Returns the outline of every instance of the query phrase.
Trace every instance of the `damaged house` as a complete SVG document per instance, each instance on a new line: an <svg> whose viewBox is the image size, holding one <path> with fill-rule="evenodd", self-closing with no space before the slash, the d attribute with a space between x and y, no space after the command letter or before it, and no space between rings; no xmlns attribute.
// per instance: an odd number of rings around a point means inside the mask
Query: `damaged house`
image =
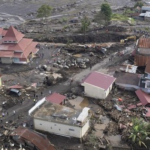
<svg viewBox="0 0 150 150"><path fill-rule="evenodd" d="M3 34L1 35L0 36L2 37L0 41L0 61L1 63L10 64L14 63L21 64L27 64L32 56L32 54L36 54L38 51L37 47L36 49L37 42L33 42L33 40L31 39L24 38L25 35L15 29L14 27L10 26L6 32L6 34L4 30L0 29L0 34Z"/></svg>
<svg viewBox="0 0 150 150"><path fill-rule="evenodd" d="M134 64L137 66L146 66L147 63L150 59L150 38L146 38L142 37L138 40L137 41L136 46L136 50L133 52L135 52L134 55L135 59L134 57Z"/></svg>
<svg viewBox="0 0 150 150"><path fill-rule="evenodd" d="M18 128L14 130L11 134L12 139L17 142L17 143L23 147L27 148L28 146L28 149L47 150L56 150L56 149L49 141L46 136L42 134L31 130L24 127L18 127Z"/></svg>
<svg viewBox="0 0 150 150"><path fill-rule="evenodd" d="M91 113L88 111L91 109L86 107L82 109L84 110L77 110L61 105L48 102L44 98L40 101L34 106L29 110L29 115L33 117L34 127L37 130L43 131L59 135L68 137L72 137L81 138L86 134L89 129L90 125L90 121Z"/></svg>
<svg viewBox="0 0 150 150"><path fill-rule="evenodd" d="M114 81L115 83L116 78L113 77L109 75L98 72L93 72L91 73L82 81L81 85L84 86L84 91L85 95L91 97L101 99L105 99L108 95L112 88Z"/></svg>

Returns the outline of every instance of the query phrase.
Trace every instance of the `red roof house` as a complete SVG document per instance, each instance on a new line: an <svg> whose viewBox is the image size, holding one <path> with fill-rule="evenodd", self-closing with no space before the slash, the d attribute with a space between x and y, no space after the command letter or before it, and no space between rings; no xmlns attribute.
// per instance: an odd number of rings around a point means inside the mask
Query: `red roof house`
<svg viewBox="0 0 150 150"><path fill-rule="evenodd" d="M28 63L30 58L32 55L33 54L37 53L38 49L36 48L37 42L33 42L33 40L31 39L23 38L24 36L25 35L15 29L14 27L10 26L10 27L7 31L3 38L0 41L0 61L3 63L20 63L20 64L24 63L24 64ZM0 35L1 33L2 27L1 29L0 27Z"/></svg>
<svg viewBox="0 0 150 150"><path fill-rule="evenodd" d="M108 96L109 93L112 88L112 86L114 82L117 79L109 75L98 72L93 72L91 73L82 81L81 85L84 86L84 90L85 94L86 95L90 97L104 99Z"/></svg>
<svg viewBox="0 0 150 150"><path fill-rule="evenodd" d="M141 101L142 105L146 106L144 105L150 105L150 95L149 95L141 90L140 89L135 92L140 101Z"/></svg>
<svg viewBox="0 0 150 150"><path fill-rule="evenodd" d="M53 93L53 94L48 96L47 98L46 96L46 101L48 101L52 103L58 104L62 104L60 105L64 104L64 101L66 98L67 97L58 93Z"/></svg>

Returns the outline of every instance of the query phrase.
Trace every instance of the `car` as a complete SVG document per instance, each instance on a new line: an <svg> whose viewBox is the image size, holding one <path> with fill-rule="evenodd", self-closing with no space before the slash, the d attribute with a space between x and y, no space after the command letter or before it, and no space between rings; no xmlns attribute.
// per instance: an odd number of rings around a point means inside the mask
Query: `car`
<svg viewBox="0 0 150 150"><path fill-rule="evenodd" d="M10 89L10 92L8 93L13 94L19 96L21 96L21 92L19 90L15 89Z"/></svg>

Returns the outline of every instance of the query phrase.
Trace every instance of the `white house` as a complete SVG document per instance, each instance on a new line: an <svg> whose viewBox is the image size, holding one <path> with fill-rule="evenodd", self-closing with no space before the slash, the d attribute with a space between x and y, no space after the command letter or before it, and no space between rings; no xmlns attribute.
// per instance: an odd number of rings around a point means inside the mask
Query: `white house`
<svg viewBox="0 0 150 150"><path fill-rule="evenodd" d="M90 108L85 107L82 111L73 109L65 106L53 103L51 103L47 101L46 102L44 97L41 101L40 101L33 107L29 110L29 116L30 114L33 118L34 126L35 129L48 132L51 133L63 136L70 137L82 138L87 132L90 126L90 121L91 113L89 112Z"/></svg>
<svg viewBox="0 0 150 150"><path fill-rule="evenodd" d="M89 96L90 97L101 99L105 99L108 95L112 88L112 86L114 82L117 79L109 75L98 72L93 72L91 73L82 81L81 85L84 86L84 91L85 95Z"/></svg>

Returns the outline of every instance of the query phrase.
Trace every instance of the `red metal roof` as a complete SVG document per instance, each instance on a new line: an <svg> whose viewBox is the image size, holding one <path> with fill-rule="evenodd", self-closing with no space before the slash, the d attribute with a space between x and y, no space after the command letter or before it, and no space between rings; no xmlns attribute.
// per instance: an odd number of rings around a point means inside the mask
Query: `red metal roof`
<svg viewBox="0 0 150 150"><path fill-rule="evenodd" d="M145 105L143 106L150 104L150 95L149 95L141 90L140 89L135 92L136 94L140 100L142 104L143 105Z"/></svg>
<svg viewBox="0 0 150 150"><path fill-rule="evenodd" d="M98 72L93 72L91 73L84 79L82 83L87 83L101 88L107 90L112 83L117 79L109 75Z"/></svg>
<svg viewBox="0 0 150 150"><path fill-rule="evenodd" d="M14 41L19 42L24 36L25 35L15 29L14 27L10 26L6 34L2 40L3 41Z"/></svg>
<svg viewBox="0 0 150 150"><path fill-rule="evenodd" d="M29 141L33 144L40 150L56 150L52 145L47 138L42 136L35 132L33 132L33 131L23 127L19 127L13 131L11 135L11 136L15 136L16 135L21 136L19 137L25 140Z"/></svg>
<svg viewBox="0 0 150 150"><path fill-rule="evenodd" d="M10 57L10 58L14 56L14 52L10 51L0 51L0 57Z"/></svg>
<svg viewBox="0 0 150 150"><path fill-rule="evenodd" d="M62 95L58 93L53 93L53 94L48 96L47 98L46 96L46 100L53 103L60 104L64 101L65 98L66 100L66 96Z"/></svg>

